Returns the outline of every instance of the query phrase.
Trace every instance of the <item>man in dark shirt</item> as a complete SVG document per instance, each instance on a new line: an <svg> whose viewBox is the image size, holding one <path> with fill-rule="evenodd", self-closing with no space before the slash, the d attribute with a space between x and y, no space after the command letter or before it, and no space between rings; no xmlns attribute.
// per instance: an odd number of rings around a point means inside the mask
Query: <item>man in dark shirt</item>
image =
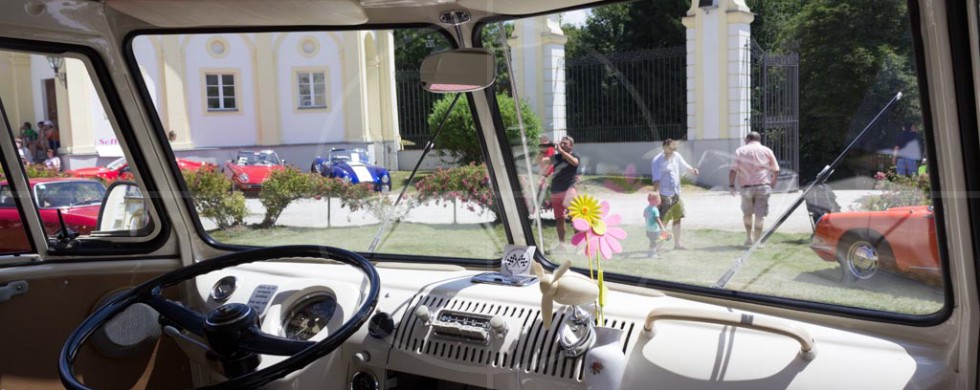
<svg viewBox="0 0 980 390"><path fill-rule="evenodd" d="M573 197L576 178L577 169L579 165L579 156L573 153L574 141L571 137L565 135L555 149L556 154L552 158L552 164L551 175L553 175L550 189L551 199L559 242L556 247L557 250L564 250L565 236L566 229L565 218L566 196Z"/></svg>
<svg viewBox="0 0 980 390"><path fill-rule="evenodd" d="M912 176L918 175L918 164L922 157L923 146L916 124L909 122L896 138L893 151L892 162L896 167L896 171L897 175Z"/></svg>

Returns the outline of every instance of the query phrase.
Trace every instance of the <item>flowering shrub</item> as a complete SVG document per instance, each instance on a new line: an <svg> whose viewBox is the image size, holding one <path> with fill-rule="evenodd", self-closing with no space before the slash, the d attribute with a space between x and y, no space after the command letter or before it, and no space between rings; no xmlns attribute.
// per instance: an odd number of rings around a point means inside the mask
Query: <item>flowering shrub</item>
<svg viewBox="0 0 980 390"><path fill-rule="evenodd" d="M69 175L63 172L58 171L53 169L49 169L43 164L27 164L25 168L28 178L37 178L60 177L69 177Z"/></svg>
<svg viewBox="0 0 980 390"><path fill-rule="evenodd" d="M374 196L373 183L352 184L336 178L328 178L316 173L304 173L293 167L289 167L286 169L272 172L267 180L263 183L259 198L266 210L265 217L259 226L265 228L273 226L282 212L292 201L303 198L313 198L317 199L335 197L340 198L343 206L355 211L365 206L369 199Z"/></svg>
<svg viewBox="0 0 980 390"><path fill-rule="evenodd" d="M475 207L480 207L480 213L493 208L493 194L487 170L485 165L471 164L451 169L438 169L427 176L416 181L415 186L418 192L417 197L418 202L422 203L432 201L436 203L457 201L467 204L467 208L472 211L477 211Z"/></svg>
<svg viewBox="0 0 980 390"><path fill-rule="evenodd" d="M213 164L194 172L182 171L183 176L194 202L195 208L200 216L212 219L222 229L242 224L246 213L245 197L240 193L234 193L230 191L232 187L231 179L214 169Z"/></svg>
<svg viewBox="0 0 980 390"><path fill-rule="evenodd" d="M896 207L916 205L928 205L932 203L930 195L931 189L927 175L915 176L909 176L897 175L894 171L882 172L878 171L874 176L875 182L874 188L883 190L882 194L868 196L860 201L860 209L867 211L878 211Z"/></svg>

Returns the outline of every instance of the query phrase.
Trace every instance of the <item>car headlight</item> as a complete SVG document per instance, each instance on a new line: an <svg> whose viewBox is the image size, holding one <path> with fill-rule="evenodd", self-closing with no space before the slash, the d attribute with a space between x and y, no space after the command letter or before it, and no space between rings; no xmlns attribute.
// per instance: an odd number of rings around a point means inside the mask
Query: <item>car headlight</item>
<svg viewBox="0 0 980 390"><path fill-rule="evenodd" d="M390 180L390 176L387 174L383 174L381 178L381 182L385 184L388 184Z"/></svg>
<svg viewBox="0 0 980 390"><path fill-rule="evenodd" d="M238 177L239 181L245 183L247 183L249 180L249 176L246 174L248 173L241 173Z"/></svg>

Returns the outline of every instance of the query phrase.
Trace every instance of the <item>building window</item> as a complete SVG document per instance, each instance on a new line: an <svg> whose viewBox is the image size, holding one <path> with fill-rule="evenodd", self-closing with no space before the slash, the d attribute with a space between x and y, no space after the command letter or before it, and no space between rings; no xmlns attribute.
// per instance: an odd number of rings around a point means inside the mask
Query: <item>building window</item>
<svg viewBox="0 0 980 390"><path fill-rule="evenodd" d="M326 94L325 73L321 72L297 72L298 86L298 108L326 108Z"/></svg>
<svg viewBox="0 0 980 390"><path fill-rule="evenodd" d="M208 111L216 111L237 110L236 94L235 89L235 78L233 74L205 74L206 83L207 105Z"/></svg>

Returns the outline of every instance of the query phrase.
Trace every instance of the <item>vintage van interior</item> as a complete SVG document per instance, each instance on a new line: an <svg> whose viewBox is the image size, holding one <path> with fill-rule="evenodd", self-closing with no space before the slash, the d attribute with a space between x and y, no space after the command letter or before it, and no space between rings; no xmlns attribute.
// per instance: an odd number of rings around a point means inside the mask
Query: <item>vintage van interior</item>
<svg viewBox="0 0 980 390"><path fill-rule="evenodd" d="M977 388L980 323L975 254L980 219L976 82L980 73L977 1L867 1L655 0L630 2L483 0L25 0L0 2L0 201L0 389L564 389ZM289 163L231 169L234 155L262 149ZM83 173L114 161L128 162L131 178ZM89 194L55 193L58 181L87 182ZM338 150L350 150L359 160L322 161ZM100 206L72 201L105 190ZM748 149L772 162L746 163Z"/></svg>

